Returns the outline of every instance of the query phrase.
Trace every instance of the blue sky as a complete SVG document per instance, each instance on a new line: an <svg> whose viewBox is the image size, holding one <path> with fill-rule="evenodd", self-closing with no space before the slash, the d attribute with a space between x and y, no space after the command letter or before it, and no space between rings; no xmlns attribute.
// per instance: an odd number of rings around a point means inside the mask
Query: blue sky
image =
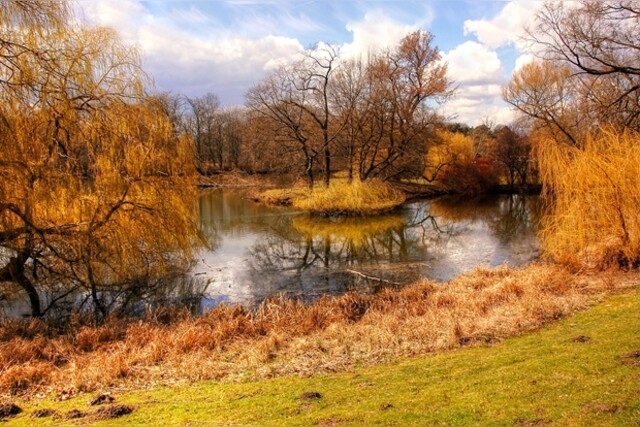
<svg viewBox="0 0 640 427"><path fill-rule="evenodd" d="M500 100L500 89L516 67L532 58L518 39L543 2L532 0L433 0L429 1L381 0L376 1L350 0L78 0L79 14L87 23L113 27L120 32L124 40L139 46L145 68L154 78L157 90L196 96L211 92L218 94L223 104L228 106L242 104L245 91L280 65L292 60L300 51L322 41L338 46L345 55L356 55L380 48L393 47L406 33L419 29L430 31L449 66L450 78L459 84L457 97L443 108L442 113L454 120L476 125L487 118L496 123L507 123L513 117L510 108Z"/></svg>

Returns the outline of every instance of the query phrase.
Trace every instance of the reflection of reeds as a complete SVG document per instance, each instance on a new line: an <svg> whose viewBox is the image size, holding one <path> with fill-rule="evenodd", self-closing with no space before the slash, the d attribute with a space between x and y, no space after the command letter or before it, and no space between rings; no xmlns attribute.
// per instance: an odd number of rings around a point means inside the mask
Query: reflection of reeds
<svg viewBox="0 0 640 427"><path fill-rule="evenodd" d="M581 149L550 142L541 144L539 151L541 172L552 208L543 221L542 243L543 249L557 261L580 267L599 269L614 266L631 266L640 263L640 136L630 131L620 134L606 129L598 137L590 138Z"/></svg>
<svg viewBox="0 0 640 427"><path fill-rule="evenodd" d="M345 218L333 219L304 216L297 217L293 220L292 225L296 231L309 238L320 238L326 241L346 241L356 247L360 247L369 237L386 232L391 229L402 228L405 224L404 218L399 215L382 216L361 218Z"/></svg>
<svg viewBox="0 0 640 427"><path fill-rule="evenodd" d="M493 270L480 269L464 275L444 286L423 282L398 290L386 289L374 295L350 293L337 297L326 296L310 306L285 297L270 298L254 311L240 307L220 306L201 317L193 317L186 311L158 310L141 320L110 319L102 326L87 326L73 319L60 330L38 321L5 320L0 326L0 389L4 392L23 390L90 390L107 385L148 383L154 381L256 378L295 373L305 375L328 370L344 370L356 363L378 362L393 356L418 354L475 343L493 342L524 331L535 330L545 323L586 306L612 287L622 287L628 281L609 276L575 276L559 267L537 264L518 271L501 268Z"/></svg>

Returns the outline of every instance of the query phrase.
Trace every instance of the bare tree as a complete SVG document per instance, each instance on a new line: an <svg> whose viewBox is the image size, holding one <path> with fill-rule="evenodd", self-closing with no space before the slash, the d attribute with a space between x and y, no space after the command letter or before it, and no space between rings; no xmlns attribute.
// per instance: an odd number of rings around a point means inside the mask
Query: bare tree
<svg viewBox="0 0 640 427"><path fill-rule="evenodd" d="M189 127L195 143L195 154L196 166L201 174L205 175L210 173L211 165L219 152L218 146L220 145L218 116L218 112L220 108L220 102L218 96L212 93L208 93L200 97L192 98L186 98L186 102L190 107L192 112L189 122Z"/></svg>
<svg viewBox="0 0 640 427"><path fill-rule="evenodd" d="M528 32L528 40L539 52L542 58L569 70L565 78L578 81L574 86L579 90L580 96L588 106L585 110L590 110L597 116L593 119L598 123L640 130L640 10L636 0L580 0L577 5L570 6L562 2L547 2L536 17L536 23Z"/></svg>
<svg viewBox="0 0 640 427"><path fill-rule="evenodd" d="M304 170L309 188L313 188L314 182L314 164L319 152L314 148L312 138L312 128L305 110L307 92L298 90L295 83L295 75L290 68L283 66L265 80L250 89L246 95L248 107L275 125L278 133L282 138L284 142L294 142L304 157Z"/></svg>

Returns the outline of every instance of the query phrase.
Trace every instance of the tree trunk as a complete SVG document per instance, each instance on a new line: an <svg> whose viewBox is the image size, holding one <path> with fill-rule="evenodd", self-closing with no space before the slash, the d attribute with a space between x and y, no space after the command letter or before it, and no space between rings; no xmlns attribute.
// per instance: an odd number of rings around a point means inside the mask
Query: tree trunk
<svg viewBox="0 0 640 427"><path fill-rule="evenodd" d="M325 148L324 153L325 172L324 175L324 185L325 187L329 187L331 171L331 159L330 150L327 148Z"/></svg>
<svg viewBox="0 0 640 427"><path fill-rule="evenodd" d="M305 170L307 177L307 182L309 189L313 189L314 184L313 163L313 158L311 157L307 157L306 162L306 170Z"/></svg>
<svg viewBox="0 0 640 427"><path fill-rule="evenodd" d="M9 263L0 271L0 281L10 281L15 283L19 286L26 292L29 299L32 315L34 317L38 317L42 316L40 300L37 290L25 274L25 263L28 258L27 254L21 253L16 256L9 259Z"/></svg>

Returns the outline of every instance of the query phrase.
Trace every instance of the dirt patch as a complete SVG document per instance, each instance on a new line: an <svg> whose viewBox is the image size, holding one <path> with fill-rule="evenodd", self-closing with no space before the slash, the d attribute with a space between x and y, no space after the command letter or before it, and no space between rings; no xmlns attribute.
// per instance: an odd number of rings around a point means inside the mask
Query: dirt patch
<svg viewBox="0 0 640 427"><path fill-rule="evenodd" d="M533 419L517 419L514 423L514 425L519 426L538 426L547 425L552 423L552 420L543 418L537 418Z"/></svg>
<svg viewBox="0 0 640 427"><path fill-rule="evenodd" d="M609 405L597 402L589 405L586 407L596 412L611 414L618 412L627 408L623 405L619 405L615 404L613 405Z"/></svg>
<svg viewBox="0 0 640 427"><path fill-rule="evenodd" d="M57 416L58 412L54 410L49 408L45 408L43 409L39 409L32 412L31 415L32 418L44 418L48 417Z"/></svg>
<svg viewBox="0 0 640 427"><path fill-rule="evenodd" d="M116 399L108 393L103 393L93 398L89 403L90 406L94 406L113 403Z"/></svg>
<svg viewBox="0 0 640 427"><path fill-rule="evenodd" d="M624 362L632 365L632 366L640 368L640 350L636 350L629 353L623 356Z"/></svg>
<svg viewBox="0 0 640 427"><path fill-rule="evenodd" d="M322 394L316 391L306 391L301 394L299 398L305 400L315 400L323 398Z"/></svg>
<svg viewBox="0 0 640 427"><path fill-rule="evenodd" d="M335 417L331 417L331 418L319 420L317 424L323 426L330 426L339 425L344 423L342 419Z"/></svg>
<svg viewBox="0 0 640 427"><path fill-rule="evenodd" d="M66 419L77 419L86 417L86 413L80 410L76 409L72 409L66 413L63 418Z"/></svg>
<svg viewBox="0 0 640 427"><path fill-rule="evenodd" d="M114 419L132 413L134 409L132 406L126 405L113 405L109 406L103 407L95 411L93 415L96 419L101 420Z"/></svg>
<svg viewBox="0 0 640 427"><path fill-rule="evenodd" d="M577 343L589 343L593 340L590 337L582 335L579 336L572 339L572 342Z"/></svg>
<svg viewBox="0 0 640 427"><path fill-rule="evenodd" d="M22 409L18 406L12 403L2 403L4 404L0 404L0 419L10 417L12 417L22 412Z"/></svg>

